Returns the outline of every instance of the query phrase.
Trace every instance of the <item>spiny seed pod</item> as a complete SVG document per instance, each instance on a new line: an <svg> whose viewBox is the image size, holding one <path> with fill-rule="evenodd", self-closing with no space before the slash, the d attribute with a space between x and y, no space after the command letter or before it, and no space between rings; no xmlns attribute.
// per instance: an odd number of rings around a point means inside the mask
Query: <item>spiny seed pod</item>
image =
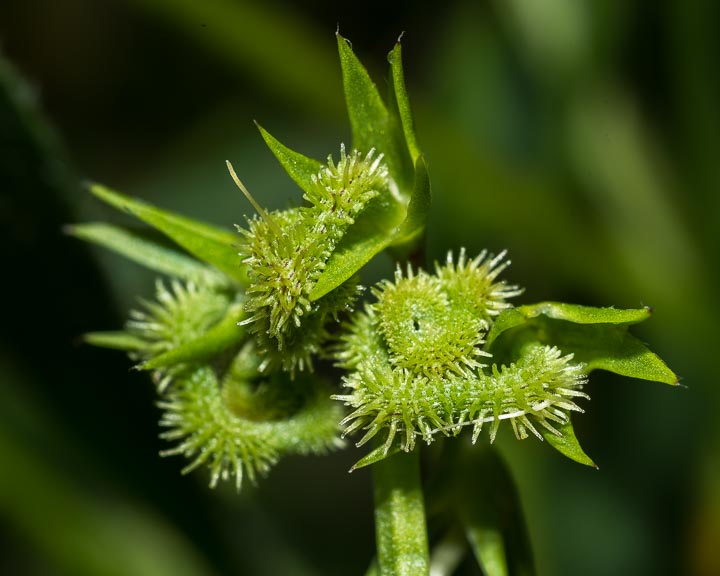
<svg viewBox="0 0 720 576"><path fill-rule="evenodd" d="M400 269L396 270L395 283L385 281L372 291L378 299L372 313L377 319L377 328L388 349L390 362L395 367L402 368L428 376L436 375L441 376L449 371L464 375L467 370L482 366L477 357L485 354L481 349L483 337L488 325L485 319L473 313L472 307L448 292L438 277L431 276L421 270L416 275L409 265L404 278Z"/></svg>
<svg viewBox="0 0 720 576"><path fill-rule="evenodd" d="M432 276L421 270L415 273L409 266L405 276L398 268L394 283L384 281L372 291L378 300L348 322L335 355L338 364L351 372L343 380L350 393L333 396L353 409L343 422L345 436L361 429L366 432L357 445L362 445L384 429L387 433L384 450L387 454L397 434L401 435L401 449L413 450L417 435L429 443L437 433L454 435L467 426L473 426L473 442L477 438L485 423L490 423L490 440L494 441L500 422L509 419L517 437L523 439L530 432L539 437L538 426L560 435L553 423L566 424L569 411L582 411L573 399L588 396L580 390L586 381L583 366L572 362L572 355L565 355L557 348L539 345L527 346L510 366L486 365L479 359L492 357L483 347L485 334L500 311L511 306L506 299L519 294L521 289L497 280L498 274L508 266L503 253L495 257L483 253L468 263L462 250L456 264L450 254L444 267L436 266L436 274Z"/></svg>
<svg viewBox="0 0 720 576"><path fill-rule="evenodd" d="M540 425L556 434L560 434L551 423L563 424L568 421L570 411L583 411L573 400L578 397L589 398L581 389L586 380L582 365L572 363L572 355L564 355L555 347L539 346L528 350L511 366L493 366L490 375L480 371L466 375L449 374L442 378L414 373L405 369L396 369L389 366L363 366L345 378L344 385L352 390L350 394L333 396L354 409L340 424L346 427L342 435L348 435L359 429L367 430L357 445L363 445L383 429L387 429L385 452L389 450L397 433L402 435L401 449L409 451L414 448L417 435L430 444L435 434L454 435L467 426L473 426L473 443L477 440L484 424L490 423L490 442L494 441L500 422L509 420L517 438L524 439L529 431L540 438L536 425Z"/></svg>
<svg viewBox="0 0 720 576"><path fill-rule="evenodd" d="M470 308L474 314L488 321L505 309L513 306L505 300L521 294L523 290L514 285L509 285L503 280L496 281L498 276L511 264L506 258L506 250L495 256L489 255L485 249L474 259L467 261L465 248L461 248L456 264L453 261L452 252L448 252L445 267L435 264L436 274L438 279L451 299Z"/></svg>
<svg viewBox="0 0 720 576"><path fill-rule="evenodd" d="M325 324L343 311L348 310L360 291L353 279L323 298L311 302L310 295L335 248L355 220L380 193L393 186L381 156L371 150L364 156L356 150L347 155L342 145L338 163L329 156L328 163L312 179L313 186L304 196L312 205L269 213L259 210L259 215L249 219L247 229L239 229L243 237L239 252L248 268L250 284L247 290L246 310L250 315L244 322L256 336L260 352L265 357L261 369L266 370L273 364L279 364L293 375L296 369L312 368L312 356L318 352L327 337Z"/></svg>
<svg viewBox="0 0 720 576"><path fill-rule="evenodd" d="M254 482L257 476L264 474L284 455L292 453L298 454L321 453L343 445L337 435L339 413L338 406L329 401L326 387L316 381L278 386L276 382L257 382L257 356L246 348L240 352L227 372L219 377L214 368L208 365L198 366L182 375L159 404L164 411L160 424L168 430L160 436L166 440L177 442L176 446L160 453L165 456L181 454L192 461L182 471L186 473L206 464L211 472L210 486L214 487L220 481L233 479L239 491L244 475Z"/></svg>

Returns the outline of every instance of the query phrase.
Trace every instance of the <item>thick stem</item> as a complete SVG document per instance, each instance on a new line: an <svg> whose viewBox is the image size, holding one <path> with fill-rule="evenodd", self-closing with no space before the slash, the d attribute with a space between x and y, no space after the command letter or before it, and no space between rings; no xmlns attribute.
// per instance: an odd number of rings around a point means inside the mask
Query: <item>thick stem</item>
<svg viewBox="0 0 720 576"><path fill-rule="evenodd" d="M408 453L402 452L373 464L376 534L379 576L427 576L429 572L429 553L424 502L420 479L419 450Z"/></svg>

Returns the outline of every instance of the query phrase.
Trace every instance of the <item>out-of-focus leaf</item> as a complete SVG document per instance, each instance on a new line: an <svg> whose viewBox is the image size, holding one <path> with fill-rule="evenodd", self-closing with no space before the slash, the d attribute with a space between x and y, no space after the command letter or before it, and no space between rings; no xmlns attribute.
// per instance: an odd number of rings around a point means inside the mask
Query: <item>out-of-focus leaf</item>
<svg viewBox="0 0 720 576"><path fill-rule="evenodd" d="M479 565L488 576L506 576L510 574L528 576L535 574L533 557L518 495L511 475L505 463L490 446L472 446L467 443L454 441L445 446L441 470L428 490L428 510L444 517L451 514L445 521L460 524Z"/></svg>
<svg viewBox="0 0 720 576"><path fill-rule="evenodd" d="M225 280L224 276L190 257L155 242L136 231L102 223L90 223L67 226L64 230L73 236L96 244L114 251L152 270L172 276L189 280L201 278L214 280L219 283Z"/></svg>
<svg viewBox="0 0 720 576"><path fill-rule="evenodd" d="M465 536L460 530L451 530L437 543L433 547L431 551L430 568L430 573L434 576L451 576L456 573L459 566L463 561L468 548Z"/></svg>
<svg viewBox="0 0 720 576"><path fill-rule="evenodd" d="M565 456L578 463L597 468L597 466L582 449L575 434L574 429L570 420L566 424L560 425L555 425L556 429L563 435L561 437L540 426L540 432L546 441L553 447Z"/></svg>
<svg viewBox="0 0 720 576"><path fill-rule="evenodd" d="M3 524L13 535L12 541L20 543L20 557L12 553L3 557L3 565L24 566L22 555L32 552L40 564L30 560L29 567L41 566L40 573L85 576L208 576L215 572L194 545L177 527L154 511L126 498L127 486L119 482L117 487L103 480L98 471L82 464L96 461L77 458L78 445L73 445L73 437L52 412L46 410L49 404L28 393L34 386L26 367L0 351L0 393L4 400L0 412L0 453L3 459L3 472L0 476L0 516ZM2 574L26 573L10 570ZM28 434L31 429L39 433Z"/></svg>
<svg viewBox="0 0 720 576"><path fill-rule="evenodd" d="M198 338L179 346L145 362L138 367L144 370L153 370L182 363L195 362L214 357L218 354L243 340L247 336L245 330L236 324L246 316L241 303L231 307L225 317L216 325L207 332Z"/></svg>
<svg viewBox="0 0 720 576"><path fill-rule="evenodd" d="M678 384L678 378L657 355L650 351L643 343L628 332L629 325L645 320L650 316L650 308L619 310L612 308L597 308L549 302L545 302L506 310L499 315L488 336L489 350L501 343L507 345L507 340L521 343L531 340L559 347L563 352L574 354L575 360L586 364L587 370L603 369L625 376L674 385Z"/></svg>
<svg viewBox="0 0 720 576"><path fill-rule="evenodd" d="M214 266L239 283L245 283L247 279L234 245L239 239L234 233L163 210L141 201L131 198L100 185L93 185L90 191L95 195L112 206L129 213L159 230L197 258Z"/></svg>
<svg viewBox="0 0 720 576"><path fill-rule="evenodd" d="M482 567L483 571L486 576L508 576L507 561L505 555L504 539L500 531L496 528L492 528L470 524L467 528L467 537L473 552L479 563Z"/></svg>
<svg viewBox="0 0 720 576"><path fill-rule="evenodd" d="M288 174L305 193L310 192L312 185L312 179L313 175L317 175L323 166L319 161L312 159L290 149L282 144L258 124L257 126L268 147L273 153Z"/></svg>
<svg viewBox="0 0 720 576"><path fill-rule="evenodd" d="M226 65L231 75L247 78L248 83L277 99L284 99L295 110L299 108L321 112L336 120L342 117L342 107L335 96L335 67L327 28L318 28L302 9L290 4L279 7L269 2L240 2L233 0L129 0L136 9L156 16L164 26L173 25L177 31L213 57L218 63Z"/></svg>
<svg viewBox="0 0 720 576"><path fill-rule="evenodd" d="M147 343L142 339L127 332L121 331L108 331L106 332L93 332L83 335L83 341L94 346L119 350L128 351L138 351L147 348Z"/></svg>

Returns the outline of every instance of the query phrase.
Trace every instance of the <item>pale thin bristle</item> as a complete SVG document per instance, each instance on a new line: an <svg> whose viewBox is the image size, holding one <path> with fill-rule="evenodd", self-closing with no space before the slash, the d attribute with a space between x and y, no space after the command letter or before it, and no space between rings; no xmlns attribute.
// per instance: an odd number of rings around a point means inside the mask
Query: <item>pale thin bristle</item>
<svg viewBox="0 0 720 576"><path fill-rule="evenodd" d="M257 212L273 230L275 233L280 234L279 228L269 215L259 204L254 198L239 178L236 173L230 161L226 159L226 164L229 172L235 184L242 192Z"/></svg>

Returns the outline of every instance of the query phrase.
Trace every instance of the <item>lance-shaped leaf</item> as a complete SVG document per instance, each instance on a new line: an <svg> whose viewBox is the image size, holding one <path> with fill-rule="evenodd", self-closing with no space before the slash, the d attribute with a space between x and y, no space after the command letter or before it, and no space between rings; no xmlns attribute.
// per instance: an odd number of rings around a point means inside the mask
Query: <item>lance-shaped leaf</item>
<svg viewBox="0 0 720 576"><path fill-rule="evenodd" d="M92 185L91 192L107 203L131 214L160 231L197 258L214 266L239 283L246 283L246 273L242 267L234 245L238 239L234 233L163 210L141 201L131 198L100 185Z"/></svg>
<svg viewBox="0 0 720 576"><path fill-rule="evenodd" d="M312 159L292 150L281 143L266 131L266 130L256 123L259 130L269 149L271 150L287 173L304 192L308 193L312 191L313 183L312 178L317 175L323 166L319 161Z"/></svg>
<svg viewBox="0 0 720 576"><path fill-rule="evenodd" d="M413 162L416 162L421 153L416 140L413 117L409 102L404 79L404 72L402 64L401 44L398 40L393 50L389 53L388 57L391 67L391 88L390 93L391 109L397 113L401 124L407 149Z"/></svg>
<svg viewBox="0 0 720 576"><path fill-rule="evenodd" d="M382 153L394 185L358 218L332 255L310 296L316 301L354 275L378 253L387 248L395 246L406 253L420 240L430 208L430 183L425 162L419 151L415 137L408 97L405 89L399 42L389 56L391 67L390 96L388 106L384 103L375 85L345 39L338 35L338 44L343 74L343 83L353 139L353 147L366 153L371 147Z"/></svg>
<svg viewBox="0 0 720 576"><path fill-rule="evenodd" d="M554 427L561 433L561 437L544 428L540 427L540 432L545 440L553 447L565 456L578 463L597 468L597 466L583 450L580 445L575 434L571 421L569 419L566 423L561 425L555 424Z"/></svg>
<svg viewBox="0 0 720 576"><path fill-rule="evenodd" d="M200 278L215 283L221 283L226 281L225 276L195 259L163 245L136 230L131 230L108 224L100 223L91 223L64 227L67 233L83 240L102 246L118 253L154 271L187 280L196 280Z"/></svg>
<svg viewBox="0 0 720 576"><path fill-rule="evenodd" d="M413 162L407 147L400 117L396 109L389 109L383 101L376 86L365 68L353 52L347 40L338 34L337 38L343 77L343 85L351 127L353 147L365 153L372 148L383 154L391 175L399 188L400 195L407 199L413 182Z"/></svg>
<svg viewBox="0 0 720 576"><path fill-rule="evenodd" d="M557 346L566 353L573 353L576 361L585 363L588 371L603 369L625 376L674 385L678 384L678 378L657 355L650 351L643 343L628 332L629 325L648 319L652 311L648 308L621 310L610 308L598 308L551 302L545 302L508 309L499 315L487 338L487 346L490 351L505 346L533 341Z"/></svg>

